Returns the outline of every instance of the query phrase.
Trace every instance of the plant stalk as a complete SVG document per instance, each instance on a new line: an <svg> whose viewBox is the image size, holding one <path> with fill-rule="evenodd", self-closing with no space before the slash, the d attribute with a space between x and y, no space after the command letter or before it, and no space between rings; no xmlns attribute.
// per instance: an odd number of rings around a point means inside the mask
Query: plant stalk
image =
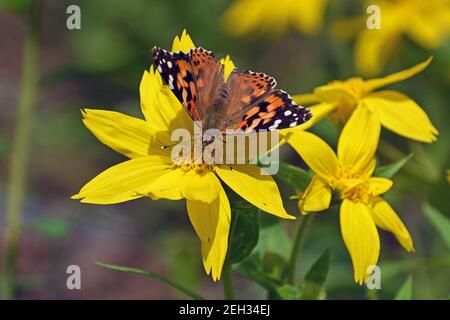
<svg viewBox="0 0 450 320"><path fill-rule="evenodd" d="M296 277L296 267L298 258L305 235L305 232L313 215L309 214L304 216L300 221L298 227L294 240L288 264L286 271L286 282L292 285L295 285Z"/></svg>
<svg viewBox="0 0 450 320"><path fill-rule="evenodd" d="M25 35L22 52L22 71L16 125L13 138L8 175L6 221L4 239L4 250L3 273L1 284L1 291L3 299L9 299L13 298L16 285L16 272L17 258L22 229L23 212L26 187L27 165L30 151L35 104L38 92L38 84L39 72L38 68L39 60L39 47L38 32L36 22L39 14L36 6L32 6L30 11L26 17L26 26Z"/></svg>
<svg viewBox="0 0 450 320"><path fill-rule="evenodd" d="M232 267L230 263L226 262L224 263L222 274L222 284L224 292L224 296L225 300L235 300L235 296L234 291L232 280Z"/></svg>

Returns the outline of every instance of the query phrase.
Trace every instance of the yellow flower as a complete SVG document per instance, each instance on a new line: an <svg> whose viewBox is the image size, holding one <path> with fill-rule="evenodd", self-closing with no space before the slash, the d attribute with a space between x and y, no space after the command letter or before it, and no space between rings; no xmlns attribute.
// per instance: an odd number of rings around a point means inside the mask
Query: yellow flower
<svg viewBox="0 0 450 320"><path fill-rule="evenodd" d="M380 11L381 29L370 29L365 25L369 15L353 18L346 18L339 21L333 26L333 30L337 37L346 38L356 36L354 52L356 69L363 74L372 76L380 73L392 54L397 51L402 37L406 36L419 45L427 49L435 49L441 46L448 39L450 32L450 2L446 0L408 0L374 1L367 1L365 8L370 5L379 5Z"/></svg>
<svg viewBox="0 0 450 320"><path fill-rule="evenodd" d="M358 108L347 123L343 130L338 143L337 154L321 139L313 134L306 132L298 132L290 135L288 141L300 155L315 174L313 178L299 202L299 209L304 214L329 209L333 191L339 196L342 202L340 208L340 223L343 239L352 259L355 282L361 284L367 281L367 268L377 263L380 247L380 241L376 226L393 233L404 248L409 252L413 251L413 244L410 234L391 206L380 196L390 189L393 183L389 179L378 177L372 177L375 167L375 161L374 156L378 143L380 128L377 115L367 108Z"/></svg>
<svg viewBox="0 0 450 320"><path fill-rule="evenodd" d="M407 96L397 91L388 90L373 92L375 90L386 85L401 81L411 77L425 69L431 61L431 57L428 60L408 69L380 78L365 80L358 78L351 78L344 81L334 81L326 85L316 88L313 94L300 95L294 96L294 100L300 104L318 103L310 108L314 115L314 110L321 110L316 116L315 123L322 117L328 114L332 121L343 125L349 118L355 109L363 108L367 108L373 111L379 118L381 125L390 130L404 137L411 139L429 143L435 141L438 132L424 111L411 99Z"/></svg>
<svg viewBox="0 0 450 320"><path fill-rule="evenodd" d="M141 107L145 120L112 111L88 109L82 111L84 124L100 141L131 159L105 170L85 185L73 198L85 203L100 204L113 204L148 196L155 200L162 198L174 200L186 198L189 218L200 240L204 267L207 274L211 273L214 281L220 279L222 269L228 246L228 236L231 216L229 201L220 180L250 203L265 211L280 217L291 219L295 217L286 214L277 185L270 176L261 174L260 169L255 165L218 165L196 164L192 162L174 163L171 158L171 150L163 146L172 145L171 133L174 129L183 128L193 131L194 123L170 89L162 83L160 75L151 67L149 71L145 71L140 86ZM172 50L186 51L194 46L189 36L184 31L181 39L175 38ZM229 65L224 67L229 71ZM228 64L233 63L228 59Z"/></svg>
<svg viewBox="0 0 450 320"><path fill-rule="evenodd" d="M309 35L317 32L321 29L323 22L323 17L326 6L326 0L280 0L276 1L270 0L236 0L232 5L225 13L223 19L223 23L226 30L233 36L241 36L254 33L280 35L286 32L291 28L295 28L304 33Z"/></svg>

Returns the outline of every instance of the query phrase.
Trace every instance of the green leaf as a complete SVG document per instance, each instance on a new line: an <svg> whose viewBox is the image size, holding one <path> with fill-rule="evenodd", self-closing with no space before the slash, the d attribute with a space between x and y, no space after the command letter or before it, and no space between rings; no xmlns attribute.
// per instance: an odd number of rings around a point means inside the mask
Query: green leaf
<svg viewBox="0 0 450 320"><path fill-rule="evenodd" d="M374 176L381 177L390 178L394 176L413 156L413 154L409 154L409 155L403 158L398 161L388 165L379 167L375 170Z"/></svg>
<svg viewBox="0 0 450 320"><path fill-rule="evenodd" d="M144 271L139 269L132 268L121 266L103 263L99 262L94 262L98 265L104 267L108 269L139 275L152 279L157 280L166 284L173 288L178 290L184 293L188 296L195 300L205 300L205 298L193 291L164 276L156 273Z"/></svg>
<svg viewBox="0 0 450 320"><path fill-rule="evenodd" d="M397 293L395 297L395 300L411 300L412 298L412 289L413 281L411 276L409 276L405 282L403 284Z"/></svg>
<svg viewBox="0 0 450 320"><path fill-rule="evenodd" d="M265 273L270 274L273 278L277 279L281 279L282 275L283 275L287 265L287 260L282 256L276 252L266 252L263 257L263 269Z"/></svg>
<svg viewBox="0 0 450 320"><path fill-rule="evenodd" d="M263 262L257 254L253 254L235 266L234 269L246 278L260 285L264 288L268 290L274 290L282 283L278 278L263 270Z"/></svg>
<svg viewBox="0 0 450 320"><path fill-rule="evenodd" d="M305 276L303 285L301 291L301 299L317 299L321 298L324 294L324 284L328 275L330 259L330 253L328 248L323 253L311 267Z"/></svg>
<svg viewBox="0 0 450 320"><path fill-rule="evenodd" d="M450 220L441 212L437 209L430 205L431 204L426 203L423 208L425 216L428 220L435 228L441 236L448 248L450 248Z"/></svg>
<svg viewBox="0 0 450 320"><path fill-rule="evenodd" d="M297 191L302 191L306 190L306 189L309 184L312 177L310 173L296 166L295 166L281 162L279 164L279 170L277 174L276 173L277 178L278 178L286 183Z"/></svg>
<svg viewBox="0 0 450 320"><path fill-rule="evenodd" d="M450 268L450 255L446 255L440 254L440 255L425 257L419 257L394 261L381 261L380 266L383 276L383 281L389 280L396 276L407 273L413 272L417 270Z"/></svg>
<svg viewBox="0 0 450 320"><path fill-rule="evenodd" d="M280 299L285 300L296 300L300 299L300 291L295 287L291 285L287 284L286 284L276 288L276 293L279 297Z"/></svg>
<svg viewBox="0 0 450 320"><path fill-rule="evenodd" d="M282 284L281 277L284 271L291 248L291 244L286 232L278 219L261 211L260 216L260 223L261 227L259 231L259 238L257 246L253 249L252 254L235 266L235 270L248 279L255 282L270 291L275 291L277 287Z"/></svg>
<svg viewBox="0 0 450 320"><path fill-rule="evenodd" d="M304 280L308 282L313 282L317 284L322 286L325 282L329 269L330 253L329 249L326 249L313 265L311 267L307 274L305 276Z"/></svg>
<svg viewBox="0 0 450 320"><path fill-rule="evenodd" d="M232 214L230 234L229 238L228 261L233 264L241 261L248 257L258 242L259 232L259 218L260 210L246 201L236 195L232 195L230 198L230 203Z"/></svg>
<svg viewBox="0 0 450 320"><path fill-rule="evenodd" d="M65 218L59 217L43 217L34 220L29 227L33 231L37 233L53 239L59 239L65 236L68 232L70 228L70 224Z"/></svg>

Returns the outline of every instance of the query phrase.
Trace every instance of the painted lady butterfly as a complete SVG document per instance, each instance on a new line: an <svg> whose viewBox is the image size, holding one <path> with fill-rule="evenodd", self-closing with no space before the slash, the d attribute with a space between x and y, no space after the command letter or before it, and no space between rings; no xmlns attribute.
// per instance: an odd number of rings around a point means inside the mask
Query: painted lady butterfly
<svg viewBox="0 0 450 320"><path fill-rule="evenodd" d="M226 129L242 130L246 132L264 130L273 130L294 127L308 121L312 116L309 110L294 103L291 97L283 90L275 89L276 83L274 78L263 73L257 73L249 71L238 72L236 68L232 71L227 80L224 81L224 66L216 60L211 52L200 47L192 49L187 53L181 52L170 52L155 46L152 51L155 64L157 69L166 83L195 121L202 121L202 129L218 128L224 133Z"/></svg>

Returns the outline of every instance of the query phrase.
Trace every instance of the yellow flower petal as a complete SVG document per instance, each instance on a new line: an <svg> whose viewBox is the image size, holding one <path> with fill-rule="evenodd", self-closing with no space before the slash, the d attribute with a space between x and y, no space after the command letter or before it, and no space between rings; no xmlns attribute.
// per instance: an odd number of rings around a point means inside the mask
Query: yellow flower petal
<svg viewBox="0 0 450 320"><path fill-rule="evenodd" d="M367 268L372 265L376 265L378 259L380 248L380 242L378 233L369 209L365 204L344 199L341 205L340 212L340 220L341 230L344 241L352 260L354 271L354 281L360 284L367 281Z"/></svg>
<svg viewBox="0 0 450 320"><path fill-rule="evenodd" d="M321 102L329 103L335 105L356 105L358 102L358 98L353 92L353 91L348 88L341 82L336 81L329 84L318 87L314 90L314 95L319 98Z"/></svg>
<svg viewBox="0 0 450 320"><path fill-rule="evenodd" d="M358 34L356 40L354 49L355 65L356 70L360 73L367 76L371 76L379 74L399 43L400 36L395 29L390 30L385 28L378 30L372 30L366 29Z"/></svg>
<svg viewBox="0 0 450 320"><path fill-rule="evenodd" d="M224 58L220 59L220 63L224 66L224 80L227 81L228 77L235 68L235 65L231 59L229 55L228 55Z"/></svg>
<svg viewBox="0 0 450 320"><path fill-rule="evenodd" d="M194 123L177 98L168 87L162 84L162 80L159 74L151 66L149 72L145 71L140 86L141 103L142 111L146 119L150 124L158 139L164 140L160 142L165 145L171 145L170 134L173 129L184 128L192 131ZM158 134L158 132L162 132L164 134Z"/></svg>
<svg viewBox="0 0 450 320"><path fill-rule="evenodd" d="M86 126L100 141L114 150L130 158L148 155L151 144L152 133L148 124L144 120L133 117L117 112L104 110L88 109L82 109L83 122Z"/></svg>
<svg viewBox="0 0 450 320"><path fill-rule="evenodd" d="M297 28L300 31L307 34L312 34L319 31L323 23L323 17L326 6L326 0L317 0L313 1L307 0L286 0L275 2L272 0L235 0L224 14L223 21L224 28L233 36L241 36L247 34L265 34L278 36L284 33L291 27Z"/></svg>
<svg viewBox="0 0 450 320"><path fill-rule="evenodd" d="M446 20L444 23L447 25L441 27L434 21L440 17L437 16L433 17L417 15L412 15L408 18L412 20L407 29L405 30L412 39L416 42L423 47L431 49L436 49L447 39L450 26L447 20L450 18L449 7L450 7L447 3L447 16L440 16Z"/></svg>
<svg viewBox="0 0 450 320"><path fill-rule="evenodd" d="M312 116L311 120L306 123L311 122L315 124L326 116L332 111L336 108L336 106L328 103L321 103L308 107L312 114Z"/></svg>
<svg viewBox="0 0 450 320"><path fill-rule="evenodd" d="M302 32L309 35L316 33L322 28L324 17L324 13L326 6L327 0L315 0L313 1L297 0L292 1L290 6L291 10L289 10L292 23Z"/></svg>
<svg viewBox="0 0 450 320"><path fill-rule="evenodd" d="M222 22L224 28L230 35L238 37L250 33L255 30L259 31L259 33L269 33L278 34L287 28L288 23L288 19L281 20L280 18L279 24L274 26L272 24L275 15L280 15L276 11L273 16L267 15L270 11L271 5L270 1L262 1L256 6L254 0L238 0L233 3L226 11L223 17ZM267 18L266 25L261 26L261 22L264 18L265 15ZM241 18L245 15L245 19ZM235 23L239 20L239 24Z"/></svg>
<svg viewBox="0 0 450 320"><path fill-rule="evenodd" d="M97 204L113 204L127 201L142 197L145 193L152 181L171 170L171 163L169 157L153 156L149 156L136 158L123 162L104 171L91 180L81 189L77 195L72 196L72 199L81 199L81 202Z"/></svg>
<svg viewBox="0 0 450 320"><path fill-rule="evenodd" d="M282 129L279 133L283 136L288 134L306 130L313 126L328 115L332 111L336 108L334 105L327 103L320 103L307 108L311 111L312 117L311 119L304 123L295 127L291 128Z"/></svg>
<svg viewBox="0 0 450 320"><path fill-rule="evenodd" d="M205 270L208 275L212 273L213 280L216 281L220 279L223 265L226 256L228 244L228 237L231 218L231 212L228 199L222 187L221 186L219 196L210 204L199 201L191 200L187 200L187 209L190 220L201 242L201 250L203 259L203 263Z"/></svg>
<svg viewBox="0 0 450 320"><path fill-rule="evenodd" d="M153 200L157 200L162 198L172 200L179 200L183 198L182 189L183 185L185 182L186 171L179 168L177 168L169 171L159 177L150 183L148 187L143 191L144 194L150 196Z"/></svg>
<svg viewBox="0 0 450 320"><path fill-rule="evenodd" d="M388 129L404 137L428 143L435 141L438 131L433 125L425 112L411 99L402 93L395 91L382 91L372 93L364 98L364 103L378 113L381 124Z"/></svg>
<svg viewBox="0 0 450 320"><path fill-rule="evenodd" d="M312 93L308 93L310 94L300 94L292 96L292 98L297 104L301 105L305 105L312 104L320 102L320 99Z"/></svg>
<svg viewBox="0 0 450 320"><path fill-rule="evenodd" d="M378 195L383 194L389 190L392 186L393 185L393 181L389 179L380 177L373 177L369 178L369 193L374 196Z"/></svg>
<svg viewBox="0 0 450 320"><path fill-rule="evenodd" d="M377 148L380 132L380 123L377 115L364 105L359 105L353 113L343 129L340 136L338 144L338 158L341 164L345 167L352 167L358 169L362 169L367 168L373 157Z"/></svg>
<svg viewBox="0 0 450 320"><path fill-rule="evenodd" d="M326 180L328 180L335 176L338 166L338 160L334 152L325 141L313 134L308 132L297 132L287 136L287 141L297 152L311 169L317 174Z"/></svg>
<svg viewBox="0 0 450 320"><path fill-rule="evenodd" d="M363 177L367 178L371 177L375 170L376 166L376 161L374 157L367 165L366 167L362 168L361 167L362 175Z"/></svg>
<svg viewBox="0 0 450 320"><path fill-rule="evenodd" d="M332 193L330 188L326 181L319 177L320 176L315 175L308 186L302 198L299 202L299 209L302 214L306 214L312 212L322 211L328 209L330 205Z"/></svg>
<svg viewBox="0 0 450 320"><path fill-rule="evenodd" d="M195 46L192 40L186 30L187 29L184 29L180 38L177 36L174 38L172 46L172 51L175 52L184 51L182 52L187 52L191 49L196 47Z"/></svg>
<svg viewBox="0 0 450 320"><path fill-rule="evenodd" d="M259 167L255 165L238 164L229 166L226 165L216 166L215 170L218 176L232 189L243 198L252 204L264 211L282 218L291 219L296 219L285 211L279 189L271 176L267 175L262 175Z"/></svg>
<svg viewBox="0 0 450 320"><path fill-rule="evenodd" d="M153 200L164 198L174 200L185 198L189 200L196 200L208 203L213 202L218 196L221 189L221 184L213 172L200 173L195 170L185 171L180 168L176 168L160 177L150 184L146 191Z"/></svg>
<svg viewBox="0 0 450 320"><path fill-rule="evenodd" d="M413 245L413 241L408 231L398 216L389 204L380 197L376 197L371 211L372 216L377 226L394 234L397 239L406 251L410 252L414 251Z"/></svg>
<svg viewBox="0 0 450 320"><path fill-rule="evenodd" d="M335 182L336 186L335 187L340 190L339 191L341 195L347 195L348 193L352 193L352 189L365 183L365 179L361 177L357 177L355 178L339 179Z"/></svg>
<svg viewBox="0 0 450 320"><path fill-rule="evenodd" d="M182 186L181 193L189 200L196 200L201 201L206 203L210 203L214 201L219 195L219 193L222 188L220 182L214 173L210 172L203 173L199 173L194 170L190 170L185 176L185 180Z"/></svg>
<svg viewBox="0 0 450 320"><path fill-rule="evenodd" d="M364 87L366 91L372 91L378 88L410 78L424 70L432 61L432 57L429 57L427 60L412 67L396 73L380 78L372 79L365 81Z"/></svg>

